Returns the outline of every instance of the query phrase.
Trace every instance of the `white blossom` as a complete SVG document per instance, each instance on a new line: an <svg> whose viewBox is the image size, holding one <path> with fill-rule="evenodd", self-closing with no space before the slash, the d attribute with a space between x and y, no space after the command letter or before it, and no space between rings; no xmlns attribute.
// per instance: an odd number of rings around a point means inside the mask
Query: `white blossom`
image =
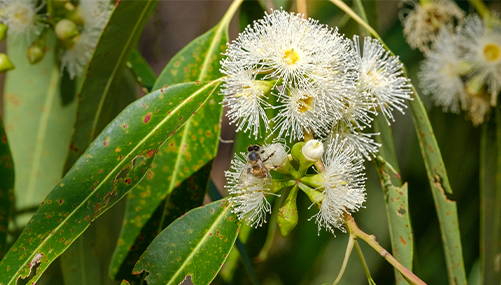
<svg viewBox="0 0 501 285"><path fill-rule="evenodd" d="M227 58L221 62L221 72L227 76L222 94L226 96L225 103L230 109L228 116L232 122L236 122L239 130L250 131L254 136L258 135L261 119L266 129L272 118L280 127L275 127L273 131L279 131L280 135L289 136L291 140L302 138L305 128L320 133L327 128L328 122L320 123L320 121L341 119L350 93L354 90L356 76L354 69L353 57L347 41L334 30L311 19L305 19L300 15L280 10L276 10L249 26L229 46L225 54ZM275 95L269 99L280 102L280 115L275 118L267 117L263 110L266 106L259 99L263 98L263 94L250 91L253 89L245 78L249 79L267 81L273 84L270 93ZM242 94L243 89L250 89L247 94L255 94L248 97L252 103L244 104L235 99L236 94ZM251 104L254 108L242 109ZM307 111L301 111L301 104ZM270 105L277 106L272 101Z"/></svg>
<svg viewBox="0 0 501 285"><path fill-rule="evenodd" d="M381 144L374 141L373 137L379 135L379 133L365 133L358 131L345 123L346 122L341 121L333 127L331 135L327 138L326 142L328 143L333 140L337 135L341 141L342 140L346 141L345 143L345 147L352 147L355 151L358 156L363 157L370 161L375 157Z"/></svg>
<svg viewBox="0 0 501 285"><path fill-rule="evenodd" d="M402 20L404 27L404 34L408 43L413 49L417 48L425 53L429 51L429 47L433 42L440 28L454 23L455 20L459 20L463 18L465 13L456 5L454 1L448 0L434 0L430 1L427 1L423 4L416 1L405 1L414 7Z"/></svg>
<svg viewBox="0 0 501 285"><path fill-rule="evenodd" d="M0 0L0 10L2 10L0 18L0 22L8 26L8 34L11 35L17 36L24 35L29 41L30 34L37 31L37 13L42 7L41 5L37 7L36 5L36 1L30 0Z"/></svg>
<svg viewBox="0 0 501 285"><path fill-rule="evenodd" d="M346 146L346 140L342 140L337 135L329 144L324 156L323 161L326 171L321 173L323 180L323 197L319 212L314 216L320 232L322 227L334 234L334 227L344 232L344 213L356 212L361 208L366 196L365 191L365 182L363 160L360 156L358 156L352 146Z"/></svg>
<svg viewBox="0 0 501 285"><path fill-rule="evenodd" d="M410 99L411 90L410 80L404 76L402 71L403 65L396 56L392 56L389 51L386 51L380 42L376 39L372 39L368 37L364 38L363 51L360 47L358 36L354 36L353 43L353 47L355 51L359 74L358 91L362 93L365 92L371 97L371 102L375 110L382 112L389 124L390 120L395 121L391 112L395 109L404 114L403 108L406 108L405 101Z"/></svg>
<svg viewBox="0 0 501 285"><path fill-rule="evenodd" d="M425 59L421 64L421 70L418 74L420 81L420 85L425 94L432 94L432 98L437 106L442 106L444 111L450 111L456 113L460 111L461 104L464 108L467 104L466 100L467 96L465 90L464 84L461 77L467 72L465 62L460 59L461 53L457 36L452 32L450 27L444 27L439 33L435 41L431 50L425 54Z"/></svg>
<svg viewBox="0 0 501 285"><path fill-rule="evenodd" d="M66 68L72 80L76 76L82 74L91 58L102 31L106 24L113 8L109 2L104 0L80 0L78 8L79 14L83 22L81 34L77 36L73 39L74 45L64 49L61 55L61 70Z"/></svg>
<svg viewBox="0 0 501 285"><path fill-rule="evenodd" d="M468 76L471 81L475 82L476 87L473 89L480 89L482 84L485 84L490 94L490 102L492 106L496 106L498 94L501 90L501 26L499 19L495 19L487 17L482 20L478 15L471 15L464 19L459 28L459 42L464 51L461 59L469 63L472 67L472 73ZM478 90L473 90L473 93L477 93Z"/></svg>

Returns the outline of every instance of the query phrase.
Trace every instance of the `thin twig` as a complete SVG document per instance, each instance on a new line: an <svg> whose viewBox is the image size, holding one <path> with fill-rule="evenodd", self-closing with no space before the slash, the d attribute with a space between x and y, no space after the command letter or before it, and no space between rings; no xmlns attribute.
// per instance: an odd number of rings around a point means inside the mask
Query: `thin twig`
<svg viewBox="0 0 501 285"><path fill-rule="evenodd" d="M344 218L345 216L346 227L351 235L353 235L363 240L379 253L383 257L396 269L401 273L405 280L411 284L425 285L426 283L422 281L422 280L396 260L390 253L381 246L379 244L376 240L374 235L369 235L359 229L353 218L349 213L345 212Z"/></svg>
<svg viewBox="0 0 501 285"><path fill-rule="evenodd" d="M354 245L356 241L356 237L350 234L348 244L346 250L345 255L342 266L338 275L336 279L333 283L333 285L335 285L340 281L342 276L343 276L345 270L350 256Z"/></svg>

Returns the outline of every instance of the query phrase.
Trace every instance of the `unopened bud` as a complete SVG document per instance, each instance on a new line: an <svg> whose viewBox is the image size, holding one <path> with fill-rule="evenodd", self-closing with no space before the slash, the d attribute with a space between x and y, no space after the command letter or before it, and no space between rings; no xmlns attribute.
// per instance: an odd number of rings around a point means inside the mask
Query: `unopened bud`
<svg viewBox="0 0 501 285"><path fill-rule="evenodd" d="M67 17L67 19L71 20L72 21L78 25L83 25L84 23L81 12L80 6L78 6L71 10L71 11Z"/></svg>
<svg viewBox="0 0 501 285"><path fill-rule="evenodd" d="M44 57L45 54L44 49L37 45L33 45L29 47L27 51L27 56L29 61L32 65L37 63L41 61Z"/></svg>
<svg viewBox="0 0 501 285"><path fill-rule="evenodd" d="M279 210L277 216L277 220L282 236L286 236L294 229L298 222L298 213L296 203L298 188L297 186L292 188L283 206Z"/></svg>
<svg viewBox="0 0 501 285"><path fill-rule="evenodd" d="M320 160L324 152L324 147L322 142L312 139L314 140L309 140L302 148L302 153L305 158L310 161L315 162Z"/></svg>
<svg viewBox="0 0 501 285"><path fill-rule="evenodd" d="M74 22L67 19L62 19L56 24L55 31L58 39L62 40L63 41L67 41L75 37L80 34L79 33L76 25Z"/></svg>
<svg viewBox="0 0 501 285"><path fill-rule="evenodd" d="M15 67L8 57L5 53L0 53L0 73L1 73L14 69Z"/></svg>
<svg viewBox="0 0 501 285"><path fill-rule="evenodd" d="M0 23L0 42L4 40L5 40L6 36L7 36L8 26L2 23Z"/></svg>

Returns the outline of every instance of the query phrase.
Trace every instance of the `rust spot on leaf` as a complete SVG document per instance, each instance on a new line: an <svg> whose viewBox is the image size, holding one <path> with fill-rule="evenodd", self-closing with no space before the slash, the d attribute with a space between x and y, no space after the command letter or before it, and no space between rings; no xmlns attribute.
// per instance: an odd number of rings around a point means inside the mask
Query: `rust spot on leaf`
<svg viewBox="0 0 501 285"><path fill-rule="evenodd" d="M150 121L152 113L153 112L149 112L143 119L143 122L146 124Z"/></svg>

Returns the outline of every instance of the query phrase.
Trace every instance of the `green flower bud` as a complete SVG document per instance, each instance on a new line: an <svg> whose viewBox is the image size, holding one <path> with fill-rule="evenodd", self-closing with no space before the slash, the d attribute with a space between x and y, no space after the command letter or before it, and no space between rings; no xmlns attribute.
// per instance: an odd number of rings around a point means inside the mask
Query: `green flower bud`
<svg viewBox="0 0 501 285"><path fill-rule="evenodd" d="M0 42L4 40L7 36L8 26L2 23L0 23Z"/></svg>
<svg viewBox="0 0 501 285"><path fill-rule="evenodd" d="M292 147L291 152L292 156L296 161L300 161L300 158L303 157L302 150L302 149L305 144L305 142L298 142Z"/></svg>
<svg viewBox="0 0 501 285"><path fill-rule="evenodd" d="M45 53L44 49L37 45L33 45L29 47L27 51L27 56L30 63L31 64L33 65L41 61L44 57Z"/></svg>
<svg viewBox="0 0 501 285"><path fill-rule="evenodd" d="M67 19L71 20L72 21L78 25L83 25L84 23L81 13L80 8L80 6L78 6L72 10L67 9L72 12L68 15Z"/></svg>
<svg viewBox="0 0 501 285"><path fill-rule="evenodd" d="M55 30L57 38L63 41L67 41L79 35L79 32L75 23L74 22L67 19L61 19L56 25Z"/></svg>
<svg viewBox="0 0 501 285"><path fill-rule="evenodd" d="M298 213L296 205L296 200L298 191L298 187L294 186L291 190L283 206L279 210L277 216L277 220L282 236L286 236L294 229L298 222Z"/></svg>
<svg viewBox="0 0 501 285"><path fill-rule="evenodd" d="M5 53L0 53L0 73L3 73L10 70L14 69L15 67L8 57Z"/></svg>

